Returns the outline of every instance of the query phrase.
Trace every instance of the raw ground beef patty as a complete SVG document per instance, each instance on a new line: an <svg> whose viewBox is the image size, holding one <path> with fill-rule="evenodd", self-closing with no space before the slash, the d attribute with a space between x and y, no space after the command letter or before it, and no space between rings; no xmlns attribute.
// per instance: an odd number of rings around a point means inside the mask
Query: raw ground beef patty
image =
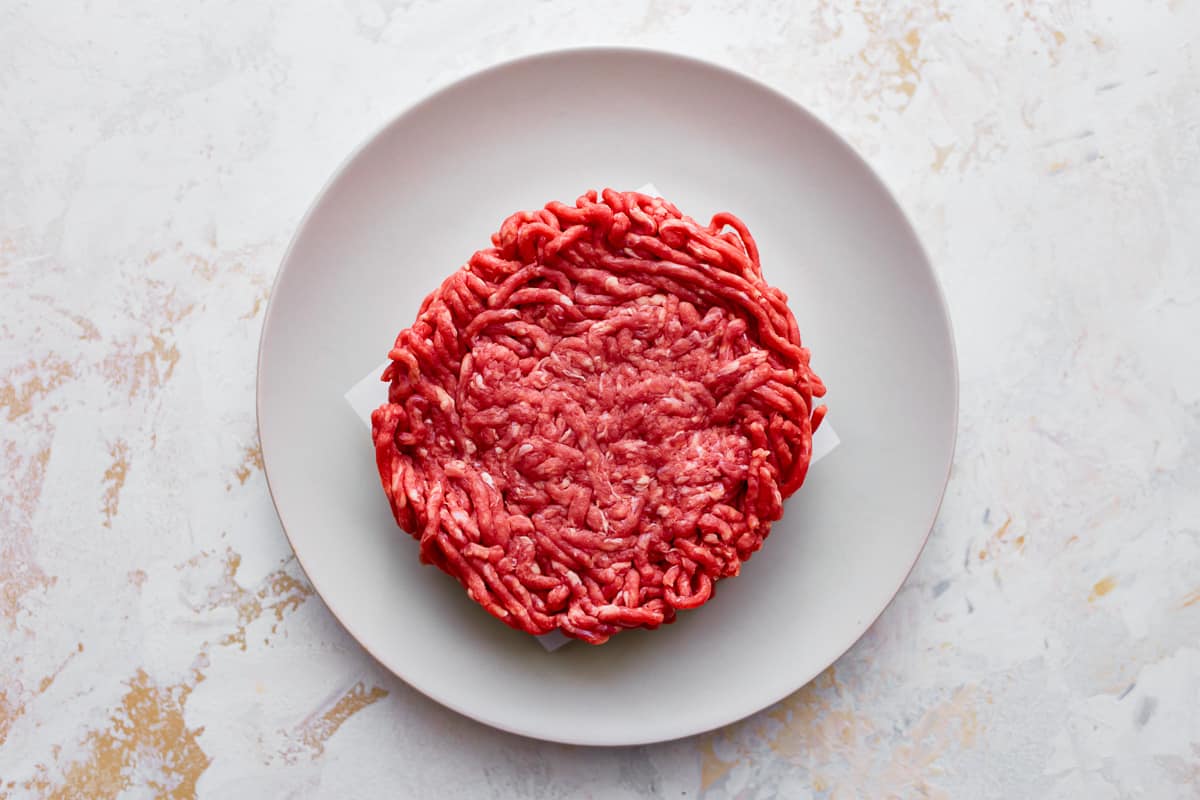
<svg viewBox="0 0 1200 800"><path fill-rule="evenodd" d="M812 435L826 411L812 402L826 391L812 369L784 294L762 279L757 247L742 222L721 213L704 227L661 198L609 190L510 216L492 238L493 247L478 251L423 302L415 324L399 333L382 379L390 382L388 401L371 415L380 478L398 524L420 541L420 557L458 579L477 603L510 626L537 635L555 630L598 645L623 628L658 626L711 598L716 580L736 575L782 514L782 502L802 484L810 461Z"/></svg>

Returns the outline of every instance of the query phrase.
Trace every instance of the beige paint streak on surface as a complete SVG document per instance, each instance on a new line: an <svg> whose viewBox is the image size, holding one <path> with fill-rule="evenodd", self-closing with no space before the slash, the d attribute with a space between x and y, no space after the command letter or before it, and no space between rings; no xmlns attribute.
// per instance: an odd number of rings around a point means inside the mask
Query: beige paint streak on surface
<svg viewBox="0 0 1200 800"><path fill-rule="evenodd" d="M246 446L244 449L242 462L235 471L235 476L240 484L244 485L255 471L262 471L264 467L262 450L260 445L256 443L255 444Z"/></svg>
<svg viewBox="0 0 1200 800"><path fill-rule="evenodd" d="M948 159L954 150L954 144L942 146L934 145L934 158L930 168L934 172L941 173L944 169Z"/></svg>
<svg viewBox="0 0 1200 800"><path fill-rule="evenodd" d="M42 302L55 311L78 325L80 329L79 339L85 341L98 341L102 338L99 329L95 323L86 317L60 305L51 295L32 295L32 299Z"/></svg>
<svg viewBox="0 0 1200 800"><path fill-rule="evenodd" d="M5 687L0 690L0 748L5 744L12 728L16 723L26 712L28 702L32 699L33 693L26 692L22 686L6 676L2 679Z"/></svg>
<svg viewBox="0 0 1200 800"><path fill-rule="evenodd" d="M210 281L214 279L218 272L217 265L211 260L203 257L197 254L188 254L185 258L186 263L190 265L192 269L192 273L203 280Z"/></svg>
<svg viewBox="0 0 1200 800"><path fill-rule="evenodd" d="M112 520L118 515L120 494L125 484L130 464L130 454L127 442L119 439L109 447L109 454L112 459L111 465L105 470L103 482L105 486L103 498L102 511L104 518L103 526L107 528L112 528Z"/></svg>
<svg viewBox="0 0 1200 800"><path fill-rule="evenodd" d="M83 744L88 753L84 759L65 765L62 780L53 779L45 765L39 765L39 775L25 788L52 787L50 791L40 791L38 796L55 800L71 798L115 798L132 787L145 787L157 798L187 798L196 796L196 783L212 761L197 743L203 727L189 728L184 715L186 701L196 683L204 678L196 672L192 681L164 687L158 686L146 672L139 670L127 684L128 689L105 729L88 733Z"/></svg>
<svg viewBox="0 0 1200 800"><path fill-rule="evenodd" d="M0 746L3 746L7 739L8 734L12 726L25 710L25 705L19 699L9 696L15 692L15 688L8 686L9 680L5 679L6 688L0 689Z"/></svg>
<svg viewBox="0 0 1200 800"><path fill-rule="evenodd" d="M177 300L175 289L169 289L160 281L150 280L148 287L151 302L157 301L159 307L142 320L147 330L144 334L131 336L114 343L99 369L112 388L128 387L128 396L132 399L140 392L157 390L170 381L181 358L181 353L174 339L174 328L195 311L195 303L184 304Z"/></svg>
<svg viewBox="0 0 1200 800"><path fill-rule="evenodd" d="M48 355L39 362L31 359L12 369L0 384L0 407L6 411L8 421L12 422L30 413L36 401L46 396L69 380L76 377L75 369L72 364L54 355Z"/></svg>
<svg viewBox="0 0 1200 800"><path fill-rule="evenodd" d="M974 748L980 727L976 710L979 693L975 686L963 686L956 690L949 700L938 704L926 711L905 737L905 743L893 749L891 763L879 780L880 791L890 787L889 792L902 788L901 796L912 793L919 797L948 798L949 794L929 782L942 773L937 763L950 752Z"/></svg>
<svg viewBox="0 0 1200 800"><path fill-rule="evenodd" d="M715 754L713 739L710 735L702 741L699 748L701 764L701 792L707 791L725 776L732 769L736 762L725 761Z"/></svg>
<svg viewBox="0 0 1200 800"><path fill-rule="evenodd" d="M921 62L917 59L921 43L919 31L914 28L909 30L901 40L892 40L891 44L895 51L897 88L911 99L915 93L917 85L921 78L920 68Z"/></svg>
<svg viewBox="0 0 1200 800"><path fill-rule="evenodd" d="M821 0L816 11L814 20L828 40L841 38L848 29L866 28L866 40L845 66L853 70L851 81L863 99L882 102L896 111L903 111L912 102L922 78L922 71L926 62L921 53L924 28L948 22L951 16L936 2L906 7L877 0L858 0L852 6ZM865 118L878 122L878 117L868 113Z"/></svg>
<svg viewBox="0 0 1200 800"><path fill-rule="evenodd" d="M1117 583L1116 579L1112 576L1106 576L1094 584L1088 598L1088 602L1094 602L1110 593L1116 587Z"/></svg>
<svg viewBox="0 0 1200 800"><path fill-rule="evenodd" d="M25 714L29 702L47 691L75 657L84 650L80 642L76 649L70 652L67 656L53 672L42 677L33 691L28 690L17 680L8 676L0 676L0 682L6 688L0 689L0 746L4 745L13 726L19 718Z"/></svg>
<svg viewBox="0 0 1200 800"><path fill-rule="evenodd" d="M1042 13L1043 9L1039 9L1036 0L1022 0L1021 5L1024 19L1033 25L1039 37L1045 44L1051 60L1055 65L1061 61L1061 51L1067 40L1065 33L1057 27L1057 23L1051 19L1043 18ZM1049 10L1052 14L1054 10L1052 6Z"/></svg>
<svg viewBox="0 0 1200 800"><path fill-rule="evenodd" d="M315 593L307 582L288 573L285 567L269 573L253 590L242 586L236 578L241 564L241 555L227 549L223 557L222 576L218 583L208 588L207 600L197 611L210 611L222 608L234 608L237 615L236 629L220 639L220 645L238 645L241 650L247 650L247 628L269 611L275 616L270 632L276 632L286 613L295 610ZM194 565L208 556L202 555L192 559L189 563Z"/></svg>
<svg viewBox="0 0 1200 800"><path fill-rule="evenodd" d="M159 388L170 380L181 357L180 351L175 343L158 334L150 334L148 346L134 338L117 344L103 362L101 368L111 386L128 385L128 396L133 399L142 389L151 390Z"/></svg>
<svg viewBox="0 0 1200 800"><path fill-rule="evenodd" d="M772 750L790 760L809 759L822 763L837 755L844 755L854 751L860 742L875 732L870 721L846 708L844 686L837 680L836 666L831 666L806 686L783 701L767 715L783 724L782 730L768 742Z"/></svg>
<svg viewBox="0 0 1200 800"><path fill-rule="evenodd" d="M934 2L923 8L911 7L904 9L902 14L895 14L897 7L881 2L875 10L867 8L865 3L857 2L855 7L869 33L869 41L858 51L856 61L865 69L856 76L865 98L883 98L885 92L895 92L902 96L898 103L892 103L897 111L903 111L911 102L922 79L922 71L926 61L921 55L922 38L921 25L945 22L950 18L941 8L939 3Z"/></svg>
<svg viewBox="0 0 1200 800"><path fill-rule="evenodd" d="M86 341L96 341L100 340L101 336L99 329L92 321L81 315L65 312L73 322L80 326L81 330L79 338Z"/></svg>
<svg viewBox="0 0 1200 800"><path fill-rule="evenodd" d="M33 561L34 547L32 520L40 497L51 452L49 446L37 451L32 457L25 457L12 442L5 442L3 464L8 492L0 503L0 528L5 534L0 540L0 615L6 620L9 635L16 631L25 596L34 591L49 588L57 579L48 575Z"/></svg>
<svg viewBox="0 0 1200 800"><path fill-rule="evenodd" d="M1200 589L1195 589L1186 596L1181 604L1180 608L1185 608L1200 603Z"/></svg>
<svg viewBox="0 0 1200 800"><path fill-rule="evenodd" d="M369 690L363 681L359 681L341 696L327 709L319 713L315 712L303 721L296 731L296 739L316 758L324 752L325 745L328 741L348 719L371 705L388 696L388 691L379 686L372 686Z"/></svg>
<svg viewBox="0 0 1200 800"><path fill-rule="evenodd" d="M866 714L857 711L845 687L837 680L835 668L831 667L813 682L780 704L769 715L784 724L782 731L768 740L771 749L791 762L813 770L827 763L844 763L848 768L848 777L813 776L815 790L817 782L834 797L877 797L910 796L945 798L947 794L930 782L941 773L937 763L950 752L974 747L980 728L976 711L979 692L974 686L959 687L949 699L930 708L903 736L903 744L893 748L887 768L880 770L872 760L873 743L881 732Z"/></svg>
<svg viewBox="0 0 1200 800"><path fill-rule="evenodd" d="M242 315L241 319L246 320L252 320L257 318L261 312L265 304L269 297L269 288L265 288L260 289L253 302L252 307L246 314Z"/></svg>

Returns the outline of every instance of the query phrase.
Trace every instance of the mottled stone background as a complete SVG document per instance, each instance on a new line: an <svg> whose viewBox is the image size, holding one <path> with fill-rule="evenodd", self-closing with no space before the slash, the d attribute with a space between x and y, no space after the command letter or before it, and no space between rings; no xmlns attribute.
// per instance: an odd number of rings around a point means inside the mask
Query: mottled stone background
<svg viewBox="0 0 1200 800"><path fill-rule="evenodd" d="M33 3L0 1L0 679L0 795L11 797L595 797L1200 797L1200 6L1193 2L887 2L883 0L719 3L625 0L606 3L382 2ZM846 135L892 186L928 246L951 302L962 368L962 420L955 472L932 540L906 587L864 640L811 685L767 711L708 735L653 747L599 750L548 745L499 733L440 708L376 666L327 613L293 560L267 496L253 414L254 358L266 295L285 246L304 209L343 156L379 124L438 84L504 58L579 43L639 43L692 53L731 64L788 92Z"/></svg>

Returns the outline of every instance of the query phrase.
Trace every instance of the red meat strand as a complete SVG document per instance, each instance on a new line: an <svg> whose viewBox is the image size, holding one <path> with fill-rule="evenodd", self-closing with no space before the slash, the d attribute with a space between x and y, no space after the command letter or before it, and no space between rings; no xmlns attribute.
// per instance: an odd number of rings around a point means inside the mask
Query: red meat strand
<svg viewBox="0 0 1200 800"><path fill-rule="evenodd" d="M738 574L741 564L761 547L785 500L802 484L810 461L812 437L826 410L812 405L826 390L812 370L784 293L764 282L754 239L738 217L719 213L704 227L661 198L609 190L585 193L573 206L559 203L510 216L492 238L493 247L478 252L423 302L415 325L399 333L382 379L390 382L388 401L371 415L381 481L398 524L420 541L420 557L458 579L477 603L512 627L539 635L553 630L597 645L624 628L654 628L709 600L717 580Z"/></svg>

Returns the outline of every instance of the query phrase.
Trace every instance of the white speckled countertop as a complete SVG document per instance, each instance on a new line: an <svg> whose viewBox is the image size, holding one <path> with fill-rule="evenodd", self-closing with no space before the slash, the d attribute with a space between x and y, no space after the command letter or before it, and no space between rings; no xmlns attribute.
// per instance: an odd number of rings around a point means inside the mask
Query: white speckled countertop
<svg viewBox="0 0 1200 800"><path fill-rule="evenodd" d="M887 3L882 0L688 4L619 0L570 11L565 3L391 2L161 4L106 0L87 4L0 4L0 602L0 797L652 797L1200 797L1200 4L1117 0ZM392 114L448 80L510 56L581 43L628 43L684 51L732 65L789 93L843 133L883 175L913 219L942 278L955 322L962 373L961 431L955 468L935 534L903 591L861 642L811 685L765 712L710 734L658 746L601 750L550 745L499 733L442 709L378 667L334 621L298 570L269 502L254 431L254 362L264 302L284 248L304 209L344 155Z"/></svg>

